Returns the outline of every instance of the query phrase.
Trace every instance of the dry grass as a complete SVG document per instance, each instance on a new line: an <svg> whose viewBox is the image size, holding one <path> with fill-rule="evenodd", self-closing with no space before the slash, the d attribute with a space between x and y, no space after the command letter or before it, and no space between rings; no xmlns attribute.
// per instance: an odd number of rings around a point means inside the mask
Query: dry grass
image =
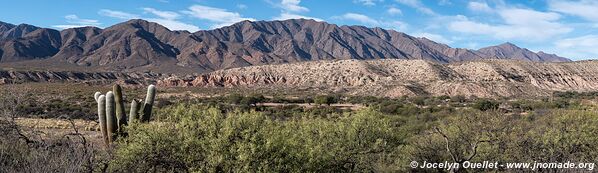
<svg viewBox="0 0 598 173"><path fill-rule="evenodd" d="M16 118L15 120L18 125L30 128L37 129L73 129L71 122L67 120L57 119L51 119L29 118ZM76 128L83 131L98 131L99 129L98 123L96 121L82 120L76 119L78 120L72 120L74 123Z"/></svg>

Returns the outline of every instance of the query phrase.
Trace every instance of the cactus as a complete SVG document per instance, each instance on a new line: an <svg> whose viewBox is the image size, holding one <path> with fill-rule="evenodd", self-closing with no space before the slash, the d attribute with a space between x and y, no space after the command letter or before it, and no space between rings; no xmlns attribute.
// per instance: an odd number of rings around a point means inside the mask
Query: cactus
<svg viewBox="0 0 598 173"><path fill-rule="evenodd" d="M118 131L121 132L122 132L122 127L127 124L126 119L126 115L124 101L122 93L122 89L120 85L116 84L113 86L113 90L115 102L116 115L118 126Z"/></svg>
<svg viewBox="0 0 598 173"><path fill-rule="evenodd" d="M131 105L129 117L129 124L131 124L135 121L139 119L138 114L139 116L139 105L137 101L138 100L133 99L131 103Z"/></svg>
<svg viewBox="0 0 598 173"><path fill-rule="evenodd" d="M100 94L101 96L101 92L96 92L94 95L94 100L95 98L96 102L99 102L99 99L98 101Z"/></svg>
<svg viewBox="0 0 598 173"><path fill-rule="evenodd" d="M98 105L98 116L100 128L106 146L110 146L110 144L114 142L119 135L126 137L126 135L123 130L123 127L127 125L127 120L124 108L125 107L124 100L122 96L122 88L118 85L113 85L113 91L106 92L106 95L103 95L99 92L95 92L94 97ZM133 99L131 103L130 115L129 120L129 124L137 120L141 122L145 122L149 121L151 114L151 110L153 105L156 92L156 89L154 85L150 85L148 88L145 102L142 106L140 101Z"/></svg>
<svg viewBox="0 0 598 173"><path fill-rule="evenodd" d="M114 95L112 91L111 91L106 94L106 118L107 124L106 122L107 128L107 133L110 144L111 143L116 139L118 127L117 122L115 111L115 104Z"/></svg>
<svg viewBox="0 0 598 173"><path fill-rule="evenodd" d="M105 100L106 100L104 95L100 95L96 101L97 101L98 105L98 114L100 130L102 134L105 144L107 147L109 144L106 122L106 107Z"/></svg>
<svg viewBox="0 0 598 173"><path fill-rule="evenodd" d="M141 122L145 122L149 121L151 116L152 108L154 101L156 90L155 86L153 85L149 85L147 91L145 102L143 106L143 113L140 119L141 119Z"/></svg>

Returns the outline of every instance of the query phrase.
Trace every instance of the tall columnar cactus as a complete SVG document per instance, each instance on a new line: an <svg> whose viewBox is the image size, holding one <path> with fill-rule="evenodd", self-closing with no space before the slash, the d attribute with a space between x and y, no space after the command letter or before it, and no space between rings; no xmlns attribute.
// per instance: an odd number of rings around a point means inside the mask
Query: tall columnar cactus
<svg viewBox="0 0 598 173"><path fill-rule="evenodd" d="M140 108L138 103L137 100L133 99L131 103L130 113L129 114L129 124L131 124L139 119L139 108Z"/></svg>
<svg viewBox="0 0 598 173"><path fill-rule="evenodd" d="M116 116L118 124L118 131L122 131L122 127L127 124L126 119L126 115L124 102L121 85L116 84L113 86L113 90L115 102Z"/></svg>
<svg viewBox="0 0 598 173"><path fill-rule="evenodd" d="M146 122L150 120L151 115L152 111L152 107L153 105L156 92L156 89L154 85L149 85L147 91L145 102L143 106L143 113L141 118L141 122Z"/></svg>
<svg viewBox="0 0 598 173"><path fill-rule="evenodd" d="M115 141L118 135L125 135L121 128L127 125L126 119L124 100L122 96L122 88L117 85L113 85L113 91L106 92L106 95L103 95L99 92L95 92L94 97L98 105L98 115L101 132L106 146L108 146ZM133 99L131 104L129 124L139 120L142 122L146 122L150 120L153 103L156 93L156 89L154 85L150 85L148 88L145 103L142 105L140 101Z"/></svg>
<svg viewBox="0 0 598 173"><path fill-rule="evenodd" d="M115 104L114 95L112 91L111 91L106 94L106 107L107 135L110 143L111 143L116 139L117 133L118 128L116 115L115 110Z"/></svg>
<svg viewBox="0 0 598 173"><path fill-rule="evenodd" d="M107 132L106 117L106 104L105 100L106 100L104 95L100 95L96 101L97 101L98 105L98 114L100 130L106 146L110 145L109 144L108 136Z"/></svg>

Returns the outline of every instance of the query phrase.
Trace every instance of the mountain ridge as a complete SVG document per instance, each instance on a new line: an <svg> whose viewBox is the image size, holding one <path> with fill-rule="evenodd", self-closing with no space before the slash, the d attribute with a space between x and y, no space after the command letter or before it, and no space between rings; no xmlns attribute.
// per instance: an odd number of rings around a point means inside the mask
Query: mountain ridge
<svg viewBox="0 0 598 173"><path fill-rule="evenodd" d="M585 92L598 90L598 61L587 61L555 63L546 63L499 59L470 61L454 63L439 63L426 60L411 60L388 59L384 60L343 60L319 62L312 61L299 63L252 66L221 70L196 76L186 77L171 76L158 80L158 85L168 87L246 88L253 90L265 89L270 90L294 90L317 91L323 93L334 93L338 92L353 95L392 97L429 95L434 96L453 96L502 97L524 97L549 96L556 91L570 91Z"/></svg>
<svg viewBox="0 0 598 173"><path fill-rule="evenodd" d="M202 30L192 33L185 31L172 31L159 24L139 19L134 19L102 29L94 27L68 28L61 31L24 24L16 25L0 22L0 63L24 61L35 59L49 59L82 66L92 66L115 70L153 69L159 71L161 67L177 67L193 69L198 72L208 72L216 70L255 65L276 64L320 60L359 59L363 60L378 59L421 59L444 63L457 62L484 59L513 59L537 62L566 62L571 60L552 54L541 52L536 53L509 43L484 48L477 50L453 48L445 44L438 43L424 37L414 37L401 32L374 27L338 25L306 19L297 19L270 21L242 21L225 27L209 30Z"/></svg>

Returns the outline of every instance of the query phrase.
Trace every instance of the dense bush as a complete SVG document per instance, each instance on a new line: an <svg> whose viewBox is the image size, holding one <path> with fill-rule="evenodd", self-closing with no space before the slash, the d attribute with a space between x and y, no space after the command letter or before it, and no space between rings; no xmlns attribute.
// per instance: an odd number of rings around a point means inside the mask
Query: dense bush
<svg viewBox="0 0 598 173"><path fill-rule="evenodd" d="M282 121L273 120L259 112L241 112L225 114L216 109L193 105L181 105L158 111L162 121L151 124L130 126L129 137L121 141L116 152L116 158L111 164L111 170L142 172L163 172L167 171L184 172L190 171L211 172L304 172L375 171L392 170L396 161L398 148L406 135L399 133L400 123L369 109L350 114L343 114L334 119L315 117L296 117Z"/></svg>
<svg viewBox="0 0 598 173"><path fill-rule="evenodd" d="M91 172L95 170L102 171L103 157L98 157L97 151L93 144L82 134L77 131L74 127L72 131L64 134L46 133L25 127L23 127L14 119L28 115L21 109L27 107L31 98L30 91L26 88L5 88L0 95L0 172ZM51 101L61 105L61 101Z"/></svg>
<svg viewBox="0 0 598 173"><path fill-rule="evenodd" d="M593 99L597 97L598 97L598 92L594 91L590 92L584 92L566 91L557 91L553 93L554 98L555 97L567 99Z"/></svg>
<svg viewBox="0 0 598 173"><path fill-rule="evenodd" d="M590 111L573 111L562 110L549 112L545 115L536 115L532 114L524 116L513 114L502 114L494 112L471 112L461 116L451 116L441 121L437 127L428 129L420 135L414 136L408 140L409 144L400 152L405 154L404 163L412 160L434 162L459 162L470 161L474 162L489 161L495 161L500 163L511 162L542 162L549 163L570 161L575 162L594 162L598 155L598 136L594 135L598 133L598 114ZM502 170L506 171L530 171L528 170ZM554 170L540 170L544 171L556 171Z"/></svg>
<svg viewBox="0 0 598 173"><path fill-rule="evenodd" d="M472 107L479 110L483 111L492 110L497 110L499 107L500 103L495 101L483 99L484 100L480 100L476 101Z"/></svg>
<svg viewBox="0 0 598 173"><path fill-rule="evenodd" d="M324 105L330 105L338 102L338 99L336 97L327 95L319 95L314 98L314 102L315 104Z"/></svg>

